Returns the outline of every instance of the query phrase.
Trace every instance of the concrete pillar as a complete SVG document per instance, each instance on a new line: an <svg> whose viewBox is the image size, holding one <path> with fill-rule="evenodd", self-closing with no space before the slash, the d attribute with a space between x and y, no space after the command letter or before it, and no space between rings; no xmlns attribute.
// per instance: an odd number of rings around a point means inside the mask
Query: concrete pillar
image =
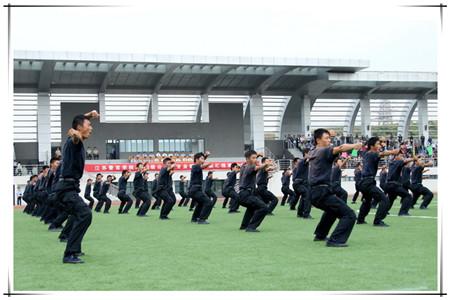
<svg viewBox="0 0 450 300"><path fill-rule="evenodd" d="M264 130L263 107L263 100L260 94L256 94L251 96L249 104L250 106L250 126L251 138L254 150L258 152L264 152Z"/></svg>
<svg viewBox="0 0 450 300"><path fill-rule="evenodd" d="M418 118L418 121L419 137L423 136L425 137L425 141L426 143L429 137L428 110L428 100L426 96L422 97L417 100Z"/></svg>
<svg viewBox="0 0 450 300"><path fill-rule="evenodd" d="M38 151L38 158L40 162L49 163L51 156L51 129L50 106L50 96L48 92L39 92L38 95L37 123L37 129Z"/></svg>
<svg viewBox="0 0 450 300"><path fill-rule="evenodd" d="M155 123L159 122L159 118L158 101L158 95L157 93L153 93L152 95L151 104L151 122Z"/></svg>
<svg viewBox="0 0 450 300"><path fill-rule="evenodd" d="M106 116L105 101L105 94L104 92L100 92L98 95L99 109L100 119L99 121L103 123L107 121L105 121Z"/></svg>
<svg viewBox="0 0 450 300"><path fill-rule="evenodd" d="M200 122L203 123L209 123L209 99L208 94L202 94L201 97L200 101L201 111Z"/></svg>
<svg viewBox="0 0 450 300"><path fill-rule="evenodd" d="M311 132L311 125L310 127L311 121L311 100L310 96L306 95L305 94L302 98L300 113L300 122L301 120L300 127L300 134L304 134L306 137L310 136Z"/></svg>
<svg viewBox="0 0 450 300"><path fill-rule="evenodd" d="M371 121L370 100L369 96L365 96L360 99L361 120L361 131L363 136L366 136L371 137L371 124L370 126Z"/></svg>

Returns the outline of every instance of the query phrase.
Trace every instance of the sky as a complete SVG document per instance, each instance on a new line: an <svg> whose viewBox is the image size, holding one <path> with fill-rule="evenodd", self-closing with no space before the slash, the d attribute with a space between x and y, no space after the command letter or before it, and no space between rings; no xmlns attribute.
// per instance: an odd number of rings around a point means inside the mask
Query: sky
<svg viewBox="0 0 450 300"><path fill-rule="evenodd" d="M371 62L368 70L387 71L437 71L438 43L440 33L439 8L407 8L389 4L382 5L379 0L370 6L360 4L368 2L316 1L320 4L307 4L303 1L225 1L217 2L196 0L192 1L152 1L145 5L140 2L128 7L78 8L12 8L12 44L14 49L24 50L71 51L164 54L291 57L367 59Z"/></svg>

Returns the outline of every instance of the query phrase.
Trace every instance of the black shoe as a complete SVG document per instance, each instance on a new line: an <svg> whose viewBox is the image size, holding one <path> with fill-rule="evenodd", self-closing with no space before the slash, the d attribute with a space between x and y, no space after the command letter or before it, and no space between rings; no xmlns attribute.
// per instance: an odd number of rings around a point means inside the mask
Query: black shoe
<svg viewBox="0 0 450 300"><path fill-rule="evenodd" d="M170 218L166 216L164 217L160 217L160 220L170 220Z"/></svg>
<svg viewBox="0 0 450 300"><path fill-rule="evenodd" d="M345 243L340 243L329 241L327 241L326 246L329 247L347 247L349 246Z"/></svg>
<svg viewBox="0 0 450 300"><path fill-rule="evenodd" d="M386 215L390 215L389 211L388 213L387 211Z"/></svg>
<svg viewBox="0 0 450 300"><path fill-rule="evenodd" d="M79 258L78 257L74 255L71 255L63 258L63 263L67 263L74 264L84 263L84 261Z"/></svg>
<svg viewBox="0 0 450 300"><path fill-rule="evenodd" d="M357 221L356 224L367 224L367 222L365 221Z"/></svg>
<svg viewBox="0 0 450 300"><path fill-rule="evenodd" d="M239 230L246 230L248 228L242 227L240 227Z"/></svg>
<svg viewBox="0 0 450 300"><path fill-rule="evenodd" d="M302 217L305 219L315 219L310 215L306 216Z"/></svg>
<svg viewBox="0 0 450 300"><path fill-rule="evenodd" d="M136 215L139 217L150 217L147 215Z"/></svg>
<svg viewBox="0 0 450 300"><path fill-rule="evenodd" d="M253 232L251 233L255 232L253 233L259 232L261 232L257 229L248 228L244 231L249 232Z"/></svg>
<svg viewBox="0 0 450 300"><path fill-rule="evenodd" d="M83 256L85 256L85 253L83 252L77 252L79 253L74 253L74 256L78 257Z"/></svg>
<svg viewBox="0 0 450 300"><path fill-rule="evenodd" d="M123 212L119 211L118 214L123 214Z"/></svg>
<svg viewBox="0 0 450 300"><path fill-rule="evenodd" d="M424 206L420 206L419 209L424 210L428 208Z"/></svg>
<svg viewBox="0 0 450 300"><path fill-rule="evenodd" d="M355 204L357 203L352 201L351 204Z"/></svg>
<svg viewBox="0 0 450 300"><path fill-rule="evenodd" d="M389 227L389 225L382 221L381 221L377 223L372 224L376 227Z"/></svg>
<svg viewBox="0 0 450 300"><path fill-rule="evenodd" d="M230 210L229 213L240 213L240 211L236 210Z"/></svg>
<svg viewBox="0 0 450 300"><path fill-rule="evenodd" d="M109 211L105 211L104 214L109 214Z"/></svg>
<svg viewBox="0 0 450 300"><path fill-rule="evenodd" d="M323 241L328 241L328 238L327 237L323 238L318 238L320 237L315 236L313 240L314 242Z"/></svg>
<svg viewBox="0 0 450 300"><path fill-rule="evenodd" d="M398 216L412 216L408 213L399 213Z"/></svg>
<svg viewBox="0 0 450 300"><path fill-rule="evenodd" d="M270 212L266 215L273 216L275 215L271 212Z"/></svg>
<svg viewBox="0 0 450 300"><path fill-rule="evenodd" d="M211 224L206 220L200 220L196 223L199 224Z"/></svg>
<svg viewBox="0 0 450 300"><path fill-rule="evenodd" d="M415 209L414 205L413 205L409 208L411 209Z"/></svg>
<svg viewBox="0 0 450 300"><path fill-rule="evenodd" d="M193 211L193 209L191 208L189 208L189 211Z"/></svg>
<svg viewBox="0 0 450 300"><path fill-rule="evenodd" d="M290 207L290 210L296 210L296 208L294 208Z"/></svg>
<svg viewBox="0 0 450 300"><path fill-rule="evenodd" d="M61 232L63 228L64 227L50 227L49 226L48 231L53 232Z"/></svg>
<svg viewBox="0 0 450 300"><path fill-rule="evenodd" d="M68 242L68 238L61 238L59 239L61 243L67 243Z"/></svg>

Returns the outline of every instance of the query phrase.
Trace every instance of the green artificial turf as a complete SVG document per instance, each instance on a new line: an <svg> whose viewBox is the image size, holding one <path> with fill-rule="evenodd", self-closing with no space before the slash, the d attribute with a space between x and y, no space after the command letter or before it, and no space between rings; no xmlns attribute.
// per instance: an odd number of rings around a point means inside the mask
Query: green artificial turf
<svg viewBox="0 0 450 300"><path fill-rule="evenodd" d="M210 217L210 225L190 224L190 213L187 208L176 206L169 221L158 220L157 211L150 211L150 218L137 218L133 207L128 215L117 215L117 206L112 206L110 215L94 213L93 222L84 239L83 246L85 264L77 265L62 264L62 255L65 245L57 240L58 233L50 232L38 219L24 214L19 209L14 212L14 291L84 290L299 290L306 291L329 290L437 290L437 219L436 198L427 210L411 210L411 215L432 217L426 218L387 216L386 222L392 226L388 228L376 228L370 225L374 215L369 215L367 225L356 225L348 243L349 248L326 248L324 242L312 242L313 232L322 212L312 209L313 220L298 219L287 207L276 207L275 216L268 216L262 224L260 233L248 233L238 230L243 213L229 215L218 202ZM399 205L397 200L391 212L397 214ZM349 204L356 211L360 206Z"/></svg>

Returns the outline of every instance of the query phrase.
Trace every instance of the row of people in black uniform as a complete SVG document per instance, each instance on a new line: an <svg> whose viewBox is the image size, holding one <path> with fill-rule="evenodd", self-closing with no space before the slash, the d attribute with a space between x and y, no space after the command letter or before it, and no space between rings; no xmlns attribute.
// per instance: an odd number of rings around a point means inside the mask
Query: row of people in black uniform
<svg viewBox="0 0 450 300"><path fill-rule="evenodd" d="M37 193L36 207L25 209L38 215L41 210L46 211L41 206L53 207L55 216L50 225L49 230L58 230L67 218L66 224L60 235L61 241L67 242L63 258L63 263L79 263L83 262L79 257L85 254L81 250L81 242L91 223L92 215L91 209L78 194L80 192L79 183L84 171L85 153L83 143L90 135L92 131L90 119L99 115L95 110L85 115L76 116L68 133L68 137L64 145L60 167L55 166L57 159L52 161L54 174L50 190L54 195L42 202L42 195ZM310 151L305 159L308 164L307 184L309 189L309 198L312 205L324 211L315 232L315 241L327 241L327 246L338 247L347 246L346 242L357 218L353 210L346 204L346 200L339 198L331 183L332 167L340 153L360 148L362 144L345 144L335 147L330 145L331 133L325 129L319 129L314 132L315 148ZM248 232L257 232L260 224L276 205L278 200L267 188L270 172L274 167L272 161L265 157L258 162L259 154L252 150L245 152L245 162L240 168L234 163L227 177L227 184L224 188L224 196L231 198L231 203L237 203L246 208L240 228ZM404 160L399 150L379 152L381 142L376 136L368 140L368 150L365 154L359 190L363 193L365 199L374 199L379 203L374 222L376 226L388 226L383 221L389 208L389 202L385 194L376 187L375 177L380 157L388 155L396 155L387 179L386 188L390 199L395 199L393 195L402 197L402 209L400 215L406 215L403 211L403 206L408 209L411 204L401 185L396 184L400 176L401 170L405 163L414 160L420 169L425 165L416 158ZM195 154L192 168L188 194L196 204L190 221L199 224L209 224L208 220L214 204L212 199L203 190L203 170L210 165L206 162L209 152ZM169 158L164 158L154 194L161 200L160 219L167 220L175 201L175 195L173 191L172 176L175 169L175 162ZM136 198L142 200L138 210L138 216L145 216L150 206L151 199L144 178L148 175L143 164L139 164L133 183ZM130 205L130 200L126 192L126 183L130 172L125 172L119 181L119 198L123 203L123 209ZM364 223L364 219L371 207L370 201L363 201L358 218L358 223ZM239 193L231 191L236 182L235 174L240 171ZM37 191L41 193L42 178L46 178L44 171L37 186L37 180L32 178ZM336 219L340 219L331 237L326 237ZM425 193L426 188L414 180L418 192ZM300 178L295 178L294 182L298 187L303 183ZM110 185L113 178L112 176L105 181ZM417 173L417 177L421 182L421 173ZM100 196L108 206L108 201Z"/></svg>

